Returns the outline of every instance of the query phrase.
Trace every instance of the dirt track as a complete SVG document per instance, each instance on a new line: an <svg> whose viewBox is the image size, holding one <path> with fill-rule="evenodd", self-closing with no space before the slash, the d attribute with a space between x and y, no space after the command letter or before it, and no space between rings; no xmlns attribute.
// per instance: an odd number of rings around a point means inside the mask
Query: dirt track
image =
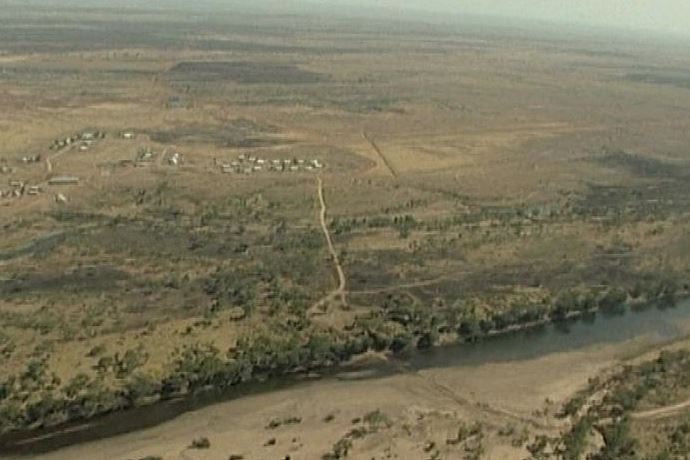
<svg viewBox="0 0 690 460"><path fill-rule="evenodd" d="M319 304L335 297L340 297L342 303L345 305L347 304L346 294L347 280L329 231L326 220L327 211L327 207L324 195L323 182L322 177L317 177L318 186L317 191L320 204L320 214L319 216L320 224L326 240L329 253L334 264L338 279L338 287L325 298L320 301Z"/></svg>
<svg viewBox="0 0 690 460"><path fill-rule="evenodd" d="M48 175L49 175L53 172L54 166L54 160L55 160L61 155L70 150L71 150L71 146L67 146L53 154L46 157L46 167Z"/></svg>
<svg viewBox="0 0 690 460"><path fill-rule="evenodd" d="M661 407L644 411L637 412L632 414L632 418L637 420L654 419L662 418L670 416L677 415L678 413L690 408L690 400L686 400L675 404Z"/></svg>
<svg viewBox="0 0 690 460"><path fill-rule="evenodd" d="M383 153L379 147L371 137L364 131L362 131L362 137L370 144L373 149L377 154L382 161L384 165L391 175L396 178L398 177L398 173L388 159Z"/></svg>

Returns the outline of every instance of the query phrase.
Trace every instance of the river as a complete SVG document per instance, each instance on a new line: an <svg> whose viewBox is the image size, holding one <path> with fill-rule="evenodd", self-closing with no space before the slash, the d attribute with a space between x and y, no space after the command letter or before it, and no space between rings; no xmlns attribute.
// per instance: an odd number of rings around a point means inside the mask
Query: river
<svg viewBox="0 0 690 460"><path fill-rule="evenodd" d="M319 385L325 385L329 382L372 381L388 378L397 374L418 373L433 370L462 370L463 386L472 379L475 372L480 382L484 377L479 370L491 366L510 365L510 371L501 377L505 385L511 385L510 376L534 371L532 364L547 357L571 353L578 360L586 359L588 352L593 358L598 350L612 350L620 357L631 351L629 344L634 342L638 351L643 347L651 347L687 337L690 333L690 301L685 301L675 308L631 311L621 315L598 315L558 324L551 324L491 337L477 343L450 345L417 352L392 360L323 376L317 379L289 378L245 387L167 402L101 417L87 423L74 424L56 429L26 433L14 433L0 438L0 458L11 456L32 456L42 453L58 451L69 446L82 445L105 439L124 440L132 434L152 428L181 417L191 411L200 414L217 406L238 400L249 399L276 392L306 388L309 393L319 391Z"/></svg>

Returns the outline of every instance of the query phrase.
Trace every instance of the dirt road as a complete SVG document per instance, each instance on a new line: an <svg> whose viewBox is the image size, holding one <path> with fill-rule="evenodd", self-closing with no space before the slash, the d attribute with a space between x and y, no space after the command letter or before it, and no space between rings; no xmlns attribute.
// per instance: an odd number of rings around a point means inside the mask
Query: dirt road
<svg viewBox="0 0 690 460"><path fill-rule="evenodd" d="M690 409L690 400L686 400L675 404L638 412L632 414L631 417L638 420L655 419L676 415L680 412Z"/></svg>
<svg viewBox="0 0 690 460"><path fill-rule="evenodd" d="M156 166L159 167L163 166L164 161L168 151L170 147L168 146L166 146L162 152L158 157L156 161Z"/></svg>
<svg viewBox="0 0 690 460"><path fill-rule="evenodd" d="M338 288L332 292L318 303L319 305L326 301L339 296L343 305L347 304L346 294L347 280L329 231L326 220L327 211L327 207L324 195L323 182L322 177L317 177L317 182L318 186L317 191L320 204L320 212L319 216L320 224L326 240L328 249L338 277Z"/></svg>
<svg viewBox="0 0 690 460"><path fill-rule="evenodd" d="M54 166L53 161L58 157L71 149L71 145L63 148L52 155L48 155L46 158L46 167L48 175L49 175L53 172Z"/></svg>

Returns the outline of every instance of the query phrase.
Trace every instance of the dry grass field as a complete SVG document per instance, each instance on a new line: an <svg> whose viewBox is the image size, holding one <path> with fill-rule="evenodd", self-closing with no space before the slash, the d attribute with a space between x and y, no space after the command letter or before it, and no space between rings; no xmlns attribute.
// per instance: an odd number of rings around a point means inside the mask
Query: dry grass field
<svg viewBox="0 0 690 460"><path fill-rule="evenodd" d="M688 292L690 277L690 44L629 36L554 30L530 23L517 26L299 18L164 13L155 11L67 10L44 14L15 7L0 17L0 320L0 431L46 426L216 386L327 367L366 350L397 352L450 340L471 340L527 323L558 319L589 311L671 303ZM319 177L323 184L327 227L320 224ZM340 291L336 263L343 271L347 283ZM324 232L331 236L337 257L329 252Z"/></svg>

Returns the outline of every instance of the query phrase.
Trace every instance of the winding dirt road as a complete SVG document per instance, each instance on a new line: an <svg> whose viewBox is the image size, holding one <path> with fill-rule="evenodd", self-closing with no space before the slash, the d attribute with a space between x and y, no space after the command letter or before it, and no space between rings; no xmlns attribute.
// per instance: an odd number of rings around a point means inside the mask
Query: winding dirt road
<svg viewBox="0 0 690 460"><path fill-rule="evenodd" d="M320 223L327 245L333 263L338 277L338 287L324 298L317 302L316 306L319 306L328 301L339 296L343 305L347 305L346 292L347 282L345 274L341 264L326 222L327 206L324 194L323 181L320 175L317 179L317 192L320 205L320 212L319 217Z"/></svg>

